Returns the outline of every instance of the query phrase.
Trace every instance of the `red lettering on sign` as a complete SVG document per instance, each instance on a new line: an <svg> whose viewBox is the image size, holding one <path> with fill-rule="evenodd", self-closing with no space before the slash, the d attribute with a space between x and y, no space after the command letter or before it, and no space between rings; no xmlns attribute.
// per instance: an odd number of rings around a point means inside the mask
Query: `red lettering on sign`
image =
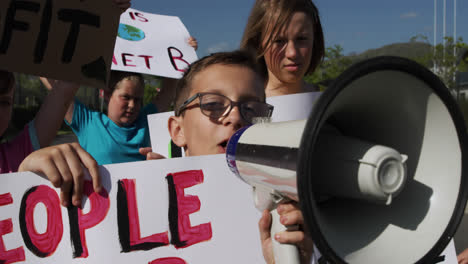
<svg viewBox="0 0 468 264"><path fill-rule="evenodd" d="M144 17L144 14L137 12L135 12L135 15L140 19L138 20L142 22L146 22L150 21L148 19Z"/></svg>
<svg viewBox="0 0 468 264"><path fill-rule="evenodd" d="M122 53L122 61L124 65L125 66L134 67L137 65L128 64L133 61L131 61L131 60L126 57L128 56L132 57L135 55L128 53Z"/></svg>
<svg viewBox="0 0 468 264"><path fill-rule="evenodd" d="M20 223L21 231L25 244L31 252L40 257L46 257L52 255L55 251L62 238L63 232L62 218L59 198L55 190L45 185L41 185L32 188L27 191L23 197L20 210L20 215L19 219ZM34 209L38 203L42 203L45 207L47 211L47 229L43 234L39 234L36 230L34 222Z"/></svg>
<svg viewBox="0 0 468 264"><path fill-rule="evenodd" d="M170 174L166 177L169 189L169 221L172 238L171 243L177 248L184 248L200 242L210 240L212 236L212 232L211 223L206 223L191 227L189 215L195 212L199 211L201 203L198 196L189 195L185 195L184 189L199 184L203 182L203 172L200 170L190 170L192 171L187 171Z"/></svg>
<svg viewBox="0 0 468 264"><path fill-rule="evenodd" d="M81 257L85 258L88 257L88 252L85 234L85 230L93 227L103 221L109 211L110 203L107 191L104 188L99 194L94 192L91 181L85 181L84 186L84 192L88 197L90 205L90 209L88 213L84 214L82 208L73 207L69 208L70 230L71 239L74 250L74 257Z"/></svg>
<svg viewBox="0 0 468 264"><path fill-rule="evenodd" d="M141 22L146 22L150 21L148 19L144 17L144 14L137 12L129 12L129 16L130 16L132 20L137 20Z"/></svg>
<svg viewBox="0 0 468 264"><path fill-rule="evenodd" d="M172 65L174 69L181 72L185 72L187 67L191 65L184 59L183 58L183 53L178 49L174 47L169 47L168 50L168 55ZM178 64L182 63L182 65L180 67ZM177 54L179 55L174 55Z"/></svg>
<svg viewBox="0 0 468 264"><path fill-rule="evenodd" d="M145 59L145 63L147 68L150 69L151 69L150 63L149 59L152 58L153 58L153 56L145 55L140 55L137 57L141 57Z"/></svg>
<svg viewBox="0 0 468 264"><path fill-rule="evenodd" d="M118 192L117 196L118 202L118 214L119 236L123 252L127 252L137 250L148 250L157 247L164 246L169 244L168 232L167 231L142 238L141 236L136 195L135 179L123 179L118 182Z"/></svg>
<svg viewBox="0 0 468 264"><path fill-rule="evenodd" d="M160 258L152 261L147 264L184 264L188 263L184 260L180 258L174 257L169 257L165 258Z"/></svg>
<svg viewBox="0 0 468 264"><path fill-rule="evenodd" d="M140 66L143 67L142 63L144 61L146 69L151 69L151 61L154 57L150 55L136 55L128 53L122 53L120 57L121 57L123 66L134 67ZM118 65L119 63L117 59L115 53L113 56L112 62L114 65ZM117 57L119 57L118 54ZM141 58L143 59L138 59ZM135 64L130 64L133 63Z"/></svg>
<svg viewBox="0 0 468 264"><path fill-rule="evenodd" d="M0 262L5 264L23 261L25 260L25 256L24 249L20 247L10 250L6 250L2 236L9 233L13 233L13 228L12 219L11 218L4 220L0 221ZM0 206L8 205L14 203L10 193L0 194Z"/></svg>

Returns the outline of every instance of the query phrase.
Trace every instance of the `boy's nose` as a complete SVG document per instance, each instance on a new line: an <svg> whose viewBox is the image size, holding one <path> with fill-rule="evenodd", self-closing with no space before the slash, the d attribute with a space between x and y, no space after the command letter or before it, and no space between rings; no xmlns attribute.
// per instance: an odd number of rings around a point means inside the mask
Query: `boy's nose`
<svg viewBox="0 0 468 264"><path fill-rule="evenodd" d="M242 117L240 113L240 109L238 106L234 106L226 117L224 117L222 121L223 125L228 126L233 126L234 129L237 130L241 128L247 124Z"/></svg>

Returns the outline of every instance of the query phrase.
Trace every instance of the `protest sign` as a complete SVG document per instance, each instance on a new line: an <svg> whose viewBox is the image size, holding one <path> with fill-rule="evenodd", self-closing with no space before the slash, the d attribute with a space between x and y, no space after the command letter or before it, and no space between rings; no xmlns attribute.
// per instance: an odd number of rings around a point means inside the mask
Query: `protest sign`
<svg viewBox="0 0 468 264"><path fill-rule="evenodd" d="M185 68L198 59L194 49L187 42L190 36L189 33L179 18L175 16L167 16L148 13L133 9L129 9L121 15L120 23L114 52L112 69L125 71L142 73L173 78L181 78Z"/></svg>
<svg viewBox="0 0 468 264"><path fill-rule="evenodd" d="M43 76L61 80L66 80L98 87L105 87L108 80L113 50L118 24L118 18L120 11L112 1L85 1L29 0L19 1L11 0L2 0L0 4L0 68L5 70Z"/></svg>
<svg viewBox="0 0 468 264"><path fill-rule="evenodd" d="M273 122L278 122L296 120L307 119L313 106L315 101L321 94L320 92L312 92L308 93L304 93L272 97L266 98L267 103L272 104L274 108L271 120ZM168 158L169 152L169 144L171 139L167 127L168 118L172 115L174 115L174 112L167 112L150 115L148 117L148 121L150 132L151 143L153 151L162 155Z"/></svg>
<svg viewBox="0 0 468 264"><path fill-rule="evenodd" d="M0 189L0 263L7 263L81 263L85 264L115 263L175 264L190 263L263 263L263 259L257 225L261 213L254 207L251 188L229 171L224 155L185 158L126 163L102 166L101 171L105 191L98 195L92 192L92 184L87 184L85 191L90 197L85 199L83 209L60 207L58 189L53 188L49 182L32 173L3 174Z"/></svg>

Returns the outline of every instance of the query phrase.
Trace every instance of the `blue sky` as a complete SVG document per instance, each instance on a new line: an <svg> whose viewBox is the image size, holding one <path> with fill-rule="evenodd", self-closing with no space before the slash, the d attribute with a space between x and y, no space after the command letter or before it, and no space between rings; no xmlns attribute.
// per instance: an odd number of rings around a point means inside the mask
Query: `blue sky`
<svg viewBox="0 0 468 264"><path fill-rule="evenodd" d="M354 52L359 52L397 42L407 42L413 36L420 34L426 35L431 43L433 42L434 12L434 0L394 0L390 1L374 0L314 0L319 9L325 34L326 46L338 44L344 48L345 55ZM200 57L216 51L231 50L238 47L249 13L254 1L250 0L173 0L169 1L151 0L132 0L132 8L147 12L165 15L173 15L179 17L192 35L199 40L199 49L197 53ZM457 0L457 37L463 37L464 41L468 43L468 0ZM453 37L453 10L454 0L447 0L446 34ZM441 43L443 27L443 0L437 0L438 14L437 40Z"/></svg>

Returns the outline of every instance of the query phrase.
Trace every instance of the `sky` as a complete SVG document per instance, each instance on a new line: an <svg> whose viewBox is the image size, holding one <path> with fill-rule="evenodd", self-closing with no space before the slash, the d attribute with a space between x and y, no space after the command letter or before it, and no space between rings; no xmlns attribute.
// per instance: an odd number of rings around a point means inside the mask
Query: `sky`
<svg viewBox="0 0 468 264"><path fill-rule="evenodd" d="M340 45L346 54L363 52L368 49L374 49L389 44L409 41L411 37L418 35L425 35L432 45L434 40L434 0L314 0L319 10L325 37L326 46ZM192 36L197 38L199 45L197 53L200 58L213 52L231 50L238 48L248 16L254 0L172 0L168 1L160 0L132 0L132 8L151 13L166 15L178 16L184 24ZM468 0L451 0L446 0L446 36L454 36L454 5L455 1L457 5L457 11L456 36L464 38L464 42L468 42ZM437 43L442 42L443 30L443 0L437 0Z"/></svg>

